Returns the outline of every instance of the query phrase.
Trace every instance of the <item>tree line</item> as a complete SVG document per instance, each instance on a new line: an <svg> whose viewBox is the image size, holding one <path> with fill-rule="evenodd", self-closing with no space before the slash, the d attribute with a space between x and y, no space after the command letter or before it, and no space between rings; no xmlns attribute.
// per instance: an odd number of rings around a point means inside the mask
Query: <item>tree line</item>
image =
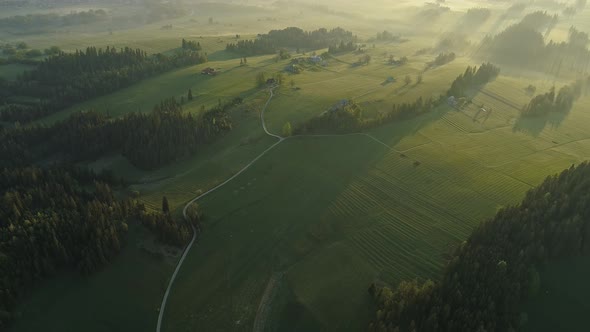
<svg viewBox="0 0 590 332"><path fill-rule="evenodd" d="M74 269L85 275L94 272L109 263L119 252L126 242L126 234L131 223L152 225L159 238L170 244L182 246L188 242L190 227L183 221L177 222L170 217L169 213L147 211L143 205L131 199L116 200L112 187L118 183L107 175L98 175L90 171L66 166L43 168L30 166L0 169L0 291L0 330L4 330L14 318L14 310L19 298L37 282L55 275L60 269Z"/></svg>
<svg viewBox="0 0 590 332"><path fill-rule="evenodd" d="M85 51L81 50L71 53L60 52L47 58L42 62L38 63L34 69L26 72L15 82L0 82L0 120L11 122L28 122L55 112L79 102L110 93L133 84L139 81L176 68L206 62L208 58L204 54L190 50L182 50L170 55L159 54L149 55L143 50L126 47L119 50L113 47L102 49L94 47L88 47ZM39 102L14 102L14 96L23 96Z"/></svg>
<svg viewBox="0 0 590 332"><path fill-rule="evenodd" d="M305 31L299 28L293 27L280 30L271 30L268 34L260 35L255 40L241 40L235 43L231 43L227 44L226 49L228 51L250 56L255 55L275 54L280 48L290 48L314 50L341 45L341 44L356 43L357 39L352 32L339 28L329 30L322 28L312 31Z"/></svg>
<svg viewBox="0 0 590 332"><path fill-rule="evenodd" d="M185 50L194 51L201 51L202 49L200 42L192 41L187 40L183 38L182 41L181 48Z"/></svg>
<svg viewBox="0 0 590 332"><path fill-rule="evenodd" d="M0 19L0 27L10 31L18 31L20 34L26 31L30 32L38 30L44 32L43 30L52 27L70 26L74 25L87 24L105 20L108 16L106 12L102 9L95 10L91 9L87 11L74 12L64 15L60 15L56 13L19 15L7 17Z"/></svg>
<svg viewBox="0 0 590 332"><path fill-rule="evenodd" d="M456 78L451 85L451 88L447 92L447 96L453 96L456 98L464 97L469 89L475 88L490 82L498 76L500 72L500 68L490 63L483 63L478 69L477 65L473 67L469 66L464 73Z"/></svg>
<svg viewBox="0 0 590 332"><path fill-rule="evenodd" d="M536 17L544 17L540 15L536 15L519 23L510 26L496 36L485 36L478 51L478 56L499 63L535 69L559 76L563 71L587 71L590 60L590 52L587 47L590 42L587 33L579 31L573 25L569 30L568 41L558 42L550 41L546 43L543 35L538 28L545 20Z"/></svg>
<svg viewBox="0 0 590 332"><path fill-rule="evenodd" d="M350 42L346 43L343 41L341 41L340 44L333 45L329 46L328 51L329 54L334 54L354 51L358 49L357 44L352 41L348 41Z"/></svg>
<svg viewBox="0 0 590 332"><path fill-rule="evenodd" d="M142 169L153 169L196 153L203 145L211 142L233 128L228 110L242 102L241 98L236 98L226 103L218 105L208 110L202 110L198 116L183 113L180 105L172 99L161 102L150 114L131 113L121 118L112 119L103 114L92 111L75 113L67 119L50 126L40 125L0 129L0 152L4 157L0 162L0 167L13 167L30 165L34 162L51 157L55 160L70 162L93 160L108 153L121 153L134 165Z"/></svg>
<svg viewBox="0 0 590 332"><path fill-rule="evenodd" d="M444 53L439 53L435 59L427 64L427 68L435 67L444 65L451 62L455 60L456 56L457 55L453 52L447 53L442 52Z"/></svg>
<svg viewBox="0 0 590 332"><path fill-rule="evenodd" d="M582 80L577 80L576 82L562 87L556 95L555 91L555 87L553 87L546 93L535 96L531 100L521 111L521 115L526 117L546 115L551 112L561 112L566 113L570 111L573 106L574 102L582 96L584 86L585 82ZM590 82L590 77L589 77L587 82Z"/></svg>
<svg viewBox="0 0 590 332"><path fill-rule="evenodd" d="M542 184L528 192L520 204L503 208L491 219L480 224L466 241L460 245L450 259L441 279L437 282L428 281L421 283L414 281L401 282L396 288L371 286L368 291L374 296L378 307L375 318L369 327L369 331L517 331L526 320L520 312L520 307L525 299L537 292L539 288L539 276L537 269L549 261L590 253L590 197L587 193L590 189L590 164L586 162L568 169L557 175L549 176Z"/></svg>
<svg viewBox="0 0 590 332"><path fill-rule="evenodd" d="M295 134L336 132L341 133L358 131L379 126L383 124L407 119L429 113L447 101L446 97L440 96L436 98L417 98L414 102L406 103L394 103L390 111L382 113L375 117L365 118L359 104L349 100L344 100L323 113L295 126L293 133ZM478 68L477 66L469 67L455 79L447 93L447 97L453 96L457 98L464 97L469 90L478 88L496 78L500 72L500 68L490 63L484 63ZM406 84L412 83L409 75L406 79ZM421 76L417 76L417 84L421 83Z"/></svg>

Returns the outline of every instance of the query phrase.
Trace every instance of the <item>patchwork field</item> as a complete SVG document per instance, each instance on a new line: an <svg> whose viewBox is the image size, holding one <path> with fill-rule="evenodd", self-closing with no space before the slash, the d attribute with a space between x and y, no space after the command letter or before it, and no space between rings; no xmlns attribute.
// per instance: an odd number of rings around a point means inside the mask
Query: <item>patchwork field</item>
<svg viewBox="0 0 590 332"><path fill-rule="evenodd" d="M502 75L479 91L472 91L474 104L459 111L443 105L428 115L351 135L324 137L293 137L286 139L230 183L198 202L205 216L204 231L188 255L172 289L163 322L163 331L251 331L253 326L266 331L363 331L374 313L367 289L373 281L395 284L404 279L438 278L449 253L468 236L473 228L501 208L519 201L527 190L549 175L590 158L590 98L584 95L569 113L522 120L518 111L531 99L524 88L533 83L539 93L571 82L575 77L548 77L516 68L503 68ZM38 121L47 124L63 119L75 112L92 109L118 117L130 112L147 112L164 98L185 96L190 88L196 99L183 105L184 110L197 114L202 106L210 107L225 99L242 96L246 105L231 112L235 129L196 156L153 171L140 171L119 154L105 157L87 164L95 170L110 169L130 182L129 190L138 191L143 204L158 210L164 195L177 214L189 200L225 181L277 141L263 133L259 112L269 96L267 89L256 87L255 78L262 71L268 76L284 71L290 60L275 61L273 56L249 57L247 66L240 66L239 58L223 49L240 32L244 38L279 27L317 28L318 16L326 27L341 25L365 38L374 37L376 17L387 28L408 36L408 42L367 42L366 53L372 56L371 64L355 67L359 54L347 53L330 58L326 67L316 66L296 75L284 74L285 85L277 90L264 115L269 130L279 134L287 121L295 125L323 112L340 99L354 99L367 117L391 110L391 105L444 94L455 77L480 61L471 57L475 44L458 51L456 60L440 67L424 69L440 50L434 49L441 38L460 29L459 18L474 4L466 2L449 13L429 19L422 17L418 8L410 9L416 24L410 27L391 10L363 15L322 10L319 6L290 7L268 10L263 7L201 4L203 12L164 23L173 25L172 31L162 29L163 21L140 28L93 33L57 31L45 36L21 37L38 48L54 45L54 37L60 37L60 47L68 51L88 46L135 46L154 53L173 51L184 37L200 41L211 62L178 70L142 82L112 94L82 103ZM147 235L134 228L128 246L111 266L87 280L66 273L31 293L19 310L21 317L12 331L60 330L154 330L161 299L179 253L155 254ZM525 15L507 16L499 6L485 24L467 32L467 39L476 40L489 32L499 32ZM562 40L571 24L582 25L590 13L587 9L574 18L561 21L549 36ZM12 80L25 68L19 65L2 65L0 76ZM396 67L386 63L390 55L410 58L408 64ZM539 320L545 304L530 305L529 320ZM205 66L221 70L214 78L199 74ZM547 271L547 287L557 284L558 277ZM361 5L348 4L347 13ZM228 19L240 11L242 15L234 21ZM206 24L209 16L220 22ZM403 83L407 74L413 83ZM531 331L545 323L534 323Z"/></svg>
<svg viewBox="0 0 590 332"><path fill-rule="evenodd" d="M283 322L294 322L319 329L359 330L368 322L362 314L370 304L365 289L372 280L395 283L403 279L436 278L445 261L445 254L466 237L473 227L502 207L521 199L525 191L548 175L586 159L588 150L583 149L590 137L583 129L590 116L585 110L590 100L585 97L558 126L549 126L534 134L516 128L517 110L489 96L502 89L513 90L517 81L507 77L502 77L475 96L474 103L484 103L493 111L485 122L473 122L474 110L458 111L444 107L433 114L397 125L389 125L370 132L372 136L387 144L389 148L367 136L321 137L298 137L287 140L237 179L199 203L207 215L205 232L200 242L191 252L174 287L165 320L165 330L180 331L196 328L208 330L250 330L267 281L279 270L285 275L281 291L288 295L273 309ZM526 122L518 124L526 129L537 124ZM526 98L515 98L511 99L516 103Z"/></svg>

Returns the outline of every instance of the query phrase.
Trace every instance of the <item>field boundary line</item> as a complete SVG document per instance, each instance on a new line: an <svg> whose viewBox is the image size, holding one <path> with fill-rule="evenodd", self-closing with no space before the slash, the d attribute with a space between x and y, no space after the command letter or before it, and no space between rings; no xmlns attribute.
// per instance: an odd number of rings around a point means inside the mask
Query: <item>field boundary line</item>
<svg viewBox="0 0 590 332"><path fill-rule="evenodd" d="M284 273L282 272L277 272L272 274L266 287L260 302L254 322L253 327L253 332L264 332L269 313L272 308L272 303L277 295L280 289L282 280Z"/></svg>
<svg viewBox="0 0 590 332"><path fill-rule="evenodd" d="M171 289L182 266L189 252L196 241L200 229L196 228L193 223L188 220L187 213L188 207L204 197L219 189L236 178L248 169L261 158L281 143L289 139L313 137L333 137L356 136L365 136L388 149L397 152L401 152L373 136L367 133L360 132L343 134L322 134L296 135L284 137L274 134L268 130L264 118L264 114L270 102L274 96L274 89L278 87L277 85L270 87L270 95L261 112L260 117L263 129L266 135L279 139L278 140L228 179L191 200L185 205L182 212L185 220L189 222L193 231L193 236L191 240L184 250L182 255L175 268L163 297L159 310L156 332L161 332L161 327L166 306ZM262 321L257 324L264 324Z"/></svg>

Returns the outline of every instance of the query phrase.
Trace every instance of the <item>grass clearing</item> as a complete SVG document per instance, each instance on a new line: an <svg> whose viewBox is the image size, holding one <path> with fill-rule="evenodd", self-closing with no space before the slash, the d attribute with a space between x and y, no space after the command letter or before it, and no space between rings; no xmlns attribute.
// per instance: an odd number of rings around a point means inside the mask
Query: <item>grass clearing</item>
<svg viewBox="0 0 590 332"><path fill-rule="evenodd" d="M170 309L164 321L165 330L174 331L192 327L209 330L248 330L251 326L259 300L273 271L285 272L287 300L279 303L275 314L290 312L317 329L358 330L365 326L369 319L358 309L371 306L364 290L371 281L380 280L394 284L406 278L437 278L447 253L468 235L473 227L502 207L520 200L524 192L550 174L583 160L585 154L580 152L590 135L580 131L590 120L585 109L588 98L582 99L558 127L546 127L536 136L513 129L519 111L489 96L495 91L513 90L524 82L507 77L501 77L475 97L474 102L485 102L494 110L485 122L473 121L474 110L468 109L461 112L443 107L431 114L398 124L384 125L370 133L396 149L391 151L364 136L320 138L293 138L280 145L234 181L200 202L208 217L201 242L189 255L171 295ZM573 141L560 146L552 142L565 136ZM544 163L530 164L531 157L544 158ZM352 295L342 288L360 290ZM568 155L559 151L567 146ZM205 293L201 287L202 283L208 285Z"/></svg>
<svg viewBox="0 0 590 332"><path fill-rule="evenodd" d="M174 266L176 253L170 253L168 258L157 251L153 238L137 225L131 225L127 244L119 255L108 266L89 277L81 277L77 272L67 272L40 285L29 295L17 310L22 319L18 319L10 331L22 332L46 330L47 331L87 331L92 332L133 330L134 331L151 331L156 324L158 304Z"/></svg>

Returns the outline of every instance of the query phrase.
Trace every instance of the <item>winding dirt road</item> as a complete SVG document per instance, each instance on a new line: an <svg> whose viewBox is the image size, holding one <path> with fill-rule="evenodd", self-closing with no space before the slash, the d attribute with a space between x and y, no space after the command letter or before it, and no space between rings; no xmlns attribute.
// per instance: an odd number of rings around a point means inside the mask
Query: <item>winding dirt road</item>
<svg viewBox="0 0 590 332"><path fill-rule="evenodd" d="M274 91L275 87L270 88L270 95L260 114L262 126L266 134L279 140L264 151L230 178L204 193L196 197L187 203L183 209L183 217L190 222L193 231L193 235L191 240L185 248L181 257L177 264L163 297L158 316L156 332L160 332L167 301L171 290L179 271L183 264L185 259L196 240L198 231L191 221L189 221L187 215L187 210L192 204L227 184L233 180L249 168L267 153L283 141L285 140L285 138L270 132L267 128L264 119L264 114L270 102L274 96Z"/></svg>
<svg viewBox="0 0 590 332"><path fill-rule="evenodd" d="M352 136L365 136L389 149L394 149L390 146L374 137L368 134L364 133L338 134L328 135L300 135L284 137L274 134L268 130L264 118L264 114L270 102L274 96L274 89L278 88L275 86L270 89L270 95L260 114L260 118L262 126L266 134L277 139L275 143L265 150L231 177L204 193L196 197L187 203L183 209L183 217L190 222L193 231L193 235L190 243L186 246L180 259L177 264L163 297L159 312L157 323L156 332L161 332L161 327L166 306L171 289L186 257L197 239L198 231L191 221L189 221L187 215L187 209L194 203L206 196L222 187L233 180L249 168L270 151L284 141L290 138L313 137L329 137Z"/></svg>

